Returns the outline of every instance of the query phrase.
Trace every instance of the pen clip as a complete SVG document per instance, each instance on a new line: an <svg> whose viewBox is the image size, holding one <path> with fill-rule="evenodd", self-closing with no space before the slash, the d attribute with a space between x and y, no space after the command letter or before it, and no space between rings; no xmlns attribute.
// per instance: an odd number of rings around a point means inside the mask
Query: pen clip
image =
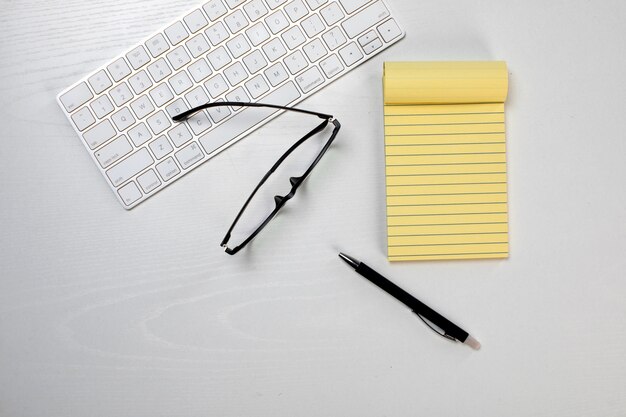
<svg viewBox="0 0 626 417"><path fill-rule="evenodd" d="M437 334L440 336L452 341L457 342L457 339L450 335L446 333L441 329L438 329L442 331L439 331L426 319L420 314L418 312L414 311L417 316L432 330Z"/></svg>

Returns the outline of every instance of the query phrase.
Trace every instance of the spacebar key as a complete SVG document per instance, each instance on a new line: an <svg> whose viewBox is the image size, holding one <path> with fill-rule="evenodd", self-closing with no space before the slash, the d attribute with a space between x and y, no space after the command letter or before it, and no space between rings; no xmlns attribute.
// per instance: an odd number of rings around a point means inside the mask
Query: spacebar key
<svg viewBox="0 0 626 417"><path fill-rule="evenodd" d="M238 136L260 123L280 110L269 108L259 108L252 107L242 110L231 118L220 124L198 140L208 155L209 154ZM300 97L298 90L291 80L261 99L262 103L285 106L291 103Z"/></svg>

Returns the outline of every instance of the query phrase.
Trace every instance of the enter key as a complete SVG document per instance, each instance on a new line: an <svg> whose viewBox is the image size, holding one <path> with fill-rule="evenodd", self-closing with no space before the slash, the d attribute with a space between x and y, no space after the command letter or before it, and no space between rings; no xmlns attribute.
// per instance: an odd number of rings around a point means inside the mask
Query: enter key
<svg viewBox="0 0 626 417"><path fill-rule="evenodd" d="M381 22L391 15L382 1L376 1L351 17L345 20L342 24L342 26L348 36L352 38L369 29Z"/></svg>

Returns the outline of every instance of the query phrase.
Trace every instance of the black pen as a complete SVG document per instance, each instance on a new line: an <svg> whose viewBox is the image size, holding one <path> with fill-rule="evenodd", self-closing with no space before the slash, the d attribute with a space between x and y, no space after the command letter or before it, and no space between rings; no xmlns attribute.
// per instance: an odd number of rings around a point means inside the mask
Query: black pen
<svg viewBox="0 0 626 417"><path fill-rule="evenodd" d="M452 340L461 342L468 345L474 349L478 350L481 346L479 342L462 329L426 305L363 263L343 253L339 253L339 257L355 269L356 272L407 306L423 320L428 326L432 328L428 322L432 323L443 331L440 335Z"/></svg>

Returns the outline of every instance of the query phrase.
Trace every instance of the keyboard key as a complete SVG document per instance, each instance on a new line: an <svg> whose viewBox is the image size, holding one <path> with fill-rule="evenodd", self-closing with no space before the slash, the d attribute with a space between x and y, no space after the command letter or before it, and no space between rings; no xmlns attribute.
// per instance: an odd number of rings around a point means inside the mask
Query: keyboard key
<svg viewBox="0 0 626 417"><path fill-rule="evenodd" d="M192 90L186 94L185 93L185 98L189 104L191 108L198 107L205 104L209 102L209 98L207 94L202 86L198 86Z"/></svg>
<svg viewBox="0 0 626 417"><path fill-rule="evenodd" d="M179 46L167 54L166 56L169 62L174 70L178 70L179 69L191 61L191 60L184 47L183 46Z"/></svg>
<svg viewBox="0 0 626 417"><path fill-rule="evenodd" d="M217 107L212 107L206 110L211 118L212 121L217 124L223 120L231 114L231 112L228 106L215 106ZM223 100L218 100L218 102L223 102Z"/></svg>
<svg viewBox="0 0 626 417"><path fill-rule="evenodd" d="M88 81L91 86L96 94L100 94L107 89L113 85L109 77L104 70L100 70L95 74L89 77Z"/></svg>
<svg viewBox="0 0 626 417"><path fill-rule="evenodd" d="M311 38L318 34L322 32L326 27L323 23L318 15L315 14L303 20L301 24L307 35L307 36Z"/></svg>
<svg viewBox="0 0 626 417"><path fill-rule="evenodd" d="M289 75L283 65L279 61L263 72L269 81L272 86L276 86L287 79L288 79Z"/></svg>
<svg viewBox="0 0 626 417"><path fill-rule="evenodd" d="M235 34L249 25L249 24L245 16L241 10L236 10L235 12L225 17L224 20L229 29L230 29L231 33Z"/></svg>
<svg viewBox="0 0 626 417"><path fill-rule="evenodd" d="M161 185L161 182L155 172L151 169L145 173L138 177L137 181L146 195L152 191L153 191Z"/></svg>
<svg viewBox="0 0 626 417"><path fill-rule="evenodd" d="M347 19L341 23L342 26L349 38L353 38L378 23L390 16L389 12L382 1L378 0Z"/></svg>
<svg viewBox="0 0 626 417"><path fill-rule="evenodd" d="M266 0L268 4L269 7L273 10L274 10L286 2L288 0Z"/></svg>
<svg viewBox="0 0 626 417"><path fill-rule="evenodd" d="M154 63L148 66L148 70L154 81L157 83L161 81L171 74L172 72L169 66L163 58L162 58Z"/></svg>
<svg viewBox="0 0 626 417"><path fill-rule="evenodd" d="M312 10L315 10L325 4L329 0L306 0L307 3Z"/></svg>
<svg viewBox="0 0 626 417"><path fill-rule="evenodd" d="M205 112L206 111L202 111L197 113L187 120L187 122L196 136L201 134L211 127L211 123L208 117Z"/></svg>
<svg viewBox="0 0 626 417"><path fill-rule="evenodd" d="M135 146L138 147L142 145L146 142L152 138L152 136L150 132L144 123L140 123L128 131L128 135Z"/></svg>
<svg viewBox="0 0 626 417"><path fill-rule="evenodd" d="M232 86L235 86L248 77L248 75L242 64L239 62L237 62L232 65L224 70L224 74Z"/></svg>
<svg viewBox="0 0 626 417"><path fill-rule="evenodd" d="M204 15L201 10L198 9L187 15L184 19L183 19L189 29L191 33L195 33L204 28L208 23L208 21Z"/></svg>
<svg viewBox="0 0 626 417"><path fill-rule="evenodd" d="M131 152L134 149L125 136L122 135L108 144L104 146L95 153L96 158L100 164L102 168L106 168Z"/></svg>
<svg viewBox="0 0 626 417"><path fill-rule="evenodd" d="M159 111L159 112L152 116L147 119L147 122L151 129L156 136L171 126L171 122L169 117L163 111Z"/></svg>
<svg viewBox="0 0 626 417"><path fill-rule="evenodd" d="M274 38L269 42L261 47L270 61L274 61L285 55L287 51L282 43L279 38Z"/></svg>
<svg viewBox="0 0 626 417"><path fill-rule="evenodd" d="M134 182L130 182L130 183L119 189L118 193L126 205L129 206L140 199L143 195Z"/></svg>
<svg viewBox="0 0 626 417"><path fill-rule="evenodd" d="M191 140L192 136L187 128L184 123L178 124L172 129L168 132L168 135L173 144L177 147L181 146L190 140Z"/></svg>
<svg viewBox="0 0 626 417"><path fill-rule="evenodd" d="M226 0L226 2L231 9L233 9L242 4L247 0Z"/></svg>
<svg viewBox="0 0 626 417"><path fill-rule="evenodd" d="M316 39L303 47L304 52L311 62L315 62L327 55L327 51L320 39Z"/></svg>
<svg viewBox="0 0 626 417"><path fill-rule="evenodd" d="M120 132L124 131L135 123L135 119L130 111L127 107L125 107L119 111L111 116L111 119L114 123Z"/></svg>
<svg viewBox="0 0 626 417"><path fill-rule="evenodd" d="M271 32L275 35L285 29L289 24L289 22L284 14L280 9L264 19Z"/></svg>
<svg viewBox="0 0 626 417"><path fill-rule="evenodd" d="M248 17L251 21L255 21L268 13L268 11L264 4L262 0L253 0L244 5L244 9Z"/></svg>
<svg viewBox="0 0 626 417"><path fill-rule="evenodd" d="M153 85L149 77L146 72L143 70L130 77L128 81L132 88L135 94L140 94L145 91Z"/></svg>
<svg viewBox="0 0 626 417"><path fill-rule="evenodd" d="M352 13L364 5L370 2L372 0L339 0L346 12L350 14Z"/></svg>
<svg viewBox="0 0 626 417"><path fill-rule="evenodd" d="M161 107L175 97L166 83L162 83L152 90L150 91L150 95L157 107Z"/></svg>
<svg viewBox="0 0 626 417"><path fill-rule="evenodd" d="M126 56L132 67L136 70L147 64L151 60L144 48L140 45L129 52Z"/></svg>
<svg viewBox="0 0 626 417"><path fill-rule="evenodd" d="M169 45L167 41L163 35L159 33L147 41L145 44L148 49L153 57L155 58L157 57L169 49Z"/></svg>
<svg viewBox="0 0 626 417"><path fill-rule="evenodd" d="M248 95L245 90L241 87L237 87L226 95L226 99L227 101L236 102L242 102L246 103L251 101ZM241 108L239 105L238 107L234 107L234 110L237 110Z"/></svg>
<svg viewBox="0 0 626 417"><path fill-rule="evenodd" d="M116 187L122 184L151 165L154 161L146 148L142 148L107 171L106 172L107 175L112 184Z"/></svg>
<svg viewBox="0 0 626 417"><path fill-rule="evenodd" d="M377 38L363 47L364 51L367 55L372 53L381 47L382 47L382 43L380 39L378 38Z"/></svg>
<svg viewBox="0 0 626 417"><path fill-rule="evenodd" d="M362 47L369 43L378 37L375 31L374 30L370 30L363 35L358 38L358 42Z"/></svg>
<svg viewBox="0 0 626 417"><path fill-rule="evenodd" d="M147 95L143 95L137 99L130 104L131 108L137 117L138 119L142 119L153 112L155 108L152 103L149 99Z"/></svg>
<svg viewBox="0 0 626 417"><path fill-rule="evenodd" d="M253 45L253 46L257 46L266 40L270 37L269 33L262 22L260 22L247 29L245 33L247 36Z"/></svg>
<svg viewBox="0 0 626 417"><path fill-rule="evenodd" d="M296 22L300 19L308 14L308 9L301 0L294 0L285 6L285 10L292 22Z"/></svg>
<svg viewBox="0 0 626 417"><path fill-rule="evenodd" d="M340 20L345 16L338 4L335 2L333 2L328 5L324 7L319 11L326 24L330 26L336 23Z"/></svg>
<svg viewBox="0 0 626 417"><path fill-rule="evenodd" d="M401 30L394 19L389 19L389 20L377 27L377 29L380 34L385 42L389 42L402 34Z"/></svg>
<svg viewBox="0 0 626 417"><path fill-rule="evenodd" d="M60 100L63 105L68 113L73 111L94 97L91 91L85 82L82 82L65 93L60 96Z"/></svg>
<svg viewBox="0 0 626 417"><path fill-rule="evenodd" d="M122 83L109 92L109 93L115 104L120 107L132 99L133 95L126 83Z"/></svg>
<svg viewBox="0 0 626 417"><path fill-rule="evenodd" d="M204 58L200 58L200 59L189 66L188 70L195 82L198 83L206 78L212 74L212 71L209 65Z"/></svg>
<svg viewBox="0 0 626 417"><path fill-rule="evenodd" d="M79 131L82 131L95 123L95 119L88 108L89 107L83 107L72 115L72 119Z"/></svg>
<svg viewBox="0 0 626 417"><path fill-rule="evenodd" d="M215 21L222 16L228 11L224 5L221 0L209 0L203 7L203 9L211 21Z"/></svg>
<svg viewBox="0 0 626 417"><path fill-rule="evenodd" d="M244 36L240 34L234 38L225 43L232 56L236 59L242 56L246 53L251 49L249 44Z"/></svg>
<svg viewBox="0 0 626 417"><path fill-rule="evenodd" d="M277 112L277 109L265 108L249 108L243 110L229 119L218 125L199 139L201 145L207 154L209 154L260 123ZM282 86L273 91L264 98L264 102L287 106L301 96L293 82L287 82Z"/></svg>
<svg viewBox="0 0 626 417"><path fill-rule="evenodd" d="M207 56L208 60L216 71L218 71L227 65L232 61L231 57L223 46L220 47L211 52Z"/></svg>
<svg viewBox="0 0 626 417"><path fill-rule="evenodd" d="M293 26L282 34L283 40L289 49L292 50L304 43L306 39L300 28L297 26Z"/></svg>
<svg viewBox="0 0 626 417"><path fill-rule="evenodd" d="M218 97L227 91L228 85L225 80L221 74L217 74L217 75L213 77L203 84L209 93L214 99Z"/></svg>
<svg viewBox="0 0 626 417"><path fill-rule="evenodd" d="M174 91L176 95L180 95L187 90L192 87L193 83L185 70L179 72L170 78L168 80Z"/></svg>
<svg viewBox="0 0 626 417"><path fill-rule="evenodd" d="M269 91L269 87L263 76L259 74L250 80L245 83L245 86L250 95L253 99L256 99L268 91Z"/></svg>
<svg viewBox="0 0 626 417"><path fill-rule="evenodd" d="M174 150L174 149L169 141L166 136L160 136L148 145L153 153L156 159L159 160L163 158Z"/></svg>
<svg viewBox="0 0 626 417"><path fill-rule="evenodd" d="M98 118L103 118L114 110L114 107L107 95L102 95L91 102L90 106Z"/></svg>
<svg viewBox="0 0 626 417"><path fill-rule="evenodd" d="M180 170L172 157L169 157L164 161L155 166L157 170L162 179L166 182L170 180L179 174Z"/></svg>
<svg viewBox="0 0 626 417"><path fill-rule="evenodd" d="M194 142L184 148L176 153L175 156L179 163L182 168L186 169L202 160L205 156L202 150L198 144Z"/></svg>
<svg viewBox="0 0 626 417"><path fill-rule="evenodd" d="M208 51L210 47L208 42L203 34L199 34L194 37L186 42L186 45L193 57L196 58L202 55Z"/></svg>
<svg viewBox="0 0 626 417"><path fill-rule="evenodd" d="M356 43L352 42L340 50L339 49L339 53L344 62L345 62L346 66L350 66L362 59L363 55Z"/></svg>
<svg viewBox="0 0 626 417"><path fill-rule="evenodd" d="M287 57L286 57L284 61L291 74L296 74L307 67L308 63L302 52L298 50Z"/></svg>
<svg viewBox="0 0 626 417"><path fill-rule="evenodd" d="M189 35L182 22L179 21L165 29L165 34L169 40L172 45L176 45L188 37Z"/></svg>
<svg viewBox="0 0 626 417"><path fill-rule="evenodd" d="M84 133L83 137L85 141L91 149L94 149L105 142L114 137L116 133L115 129L109 120L104 120L104 121L96 125L92 128Z"/></svg>
<svg viewBox="0 0 626 417"><path fill-rule="evenodd" d="M326 80L317 67L313 66L313 67L304 72L296 77L296 81L303 92L307 93L319 86Z"/></svg>
<svg viewBox="0 0 626 417"><path fill-rule="evenodd" d="M259 50L256 50L242 59L247 68L250 74L253 74L257 72L261 69L267 66L267 62L264 56Z"/></svg>
<svg viewBox="0 0 626 417"><path fill-rule="evenodd" d="M215 46L222 42L230 36L228 32L222 22L218 22L208 28L205 32L205 34L208 38L211 43Z"/></svg>
<svg viewBox="0 0 626 417"><path fill-rule="evenodd" d="M319 63L320 67L326 76L327 78L331 78L343 71L344 67L338 57L334 54L333 54Z"/></svg>
<svg viewBox="0 0 626 417"><path fill-rule="evenodd" d="M343 33L339 27L335 27L330 30L323 35L322 36L323 40L331 51L346 43L346 39Z"/></svg>
<svg viewBox="0 0 626 417"><path fill-rule="evenodd" d="M130 68L123 58L119 58L119 59L112 63L107 68L112 77L115 82L119 81L130 74L131 72Z"/></svg>
<svg viewBox="0 0 626 417"><path fill-rule="evenodd" d="M170 104L166 107L166 112L170 115L168 116L172 117L181 113L190 109L181 97Z"/></svg>

